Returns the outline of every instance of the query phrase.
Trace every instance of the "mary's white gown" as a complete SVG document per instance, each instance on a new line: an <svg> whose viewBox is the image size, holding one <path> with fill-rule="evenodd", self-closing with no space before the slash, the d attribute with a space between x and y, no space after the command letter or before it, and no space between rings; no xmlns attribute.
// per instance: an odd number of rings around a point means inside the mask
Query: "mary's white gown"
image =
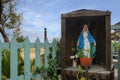
<svg viewBox="0 0 120 80"><path fill-rule="evenodd" d="M84 56L90 58L90 44L88 38L88 33L87 32L83 32L84 42L84 48L85 52L84 50ZM89 50L89 51L88 52L88 50Z"/></svg>

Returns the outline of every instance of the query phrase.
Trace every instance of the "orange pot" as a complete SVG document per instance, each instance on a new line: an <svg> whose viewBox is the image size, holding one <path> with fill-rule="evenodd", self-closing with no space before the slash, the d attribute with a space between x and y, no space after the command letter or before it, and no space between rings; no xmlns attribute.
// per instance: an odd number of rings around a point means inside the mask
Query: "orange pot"
<svg viewBox="0 0 120 80"><path fill-rule="evenodd" d="M81 66L85 67L89 67L92 63L92 58L80 58L80 60Z"/></svg>

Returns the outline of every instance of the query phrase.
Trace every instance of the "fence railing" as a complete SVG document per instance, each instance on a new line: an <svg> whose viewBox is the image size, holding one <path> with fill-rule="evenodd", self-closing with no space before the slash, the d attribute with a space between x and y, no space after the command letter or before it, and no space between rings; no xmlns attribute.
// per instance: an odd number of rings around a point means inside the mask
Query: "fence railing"
<svg viewBox="0 0 120 80"><path fill-rule="evenodd" d="M49 49L51 46L52 50L52 58L55 58L56 56L56 54L55 43L49 43L47 39L44 43L41 43L39 39L37 38L35 43L31 43L27 37L24 41L25 42L19 43L17 42L15 38L12 38L11 42L7 43L4 43L0 42L0 80L2 80L2 50L5 49L9 49L10 51L10 80L31 80L32 77L35 77L35 80L39 80L41 79L41 75L40 73L35 75L32 74L30 70L30 48L35 48L35 67L41 68L39 67L41 67L40 60L41 59L40 52L40 48L44 48L44 65L47 69L48 65L49 67L48 62ZM18 76L18 52L17 52L19 48L23 48L24 50L24 74L20 76Z"/></svg>

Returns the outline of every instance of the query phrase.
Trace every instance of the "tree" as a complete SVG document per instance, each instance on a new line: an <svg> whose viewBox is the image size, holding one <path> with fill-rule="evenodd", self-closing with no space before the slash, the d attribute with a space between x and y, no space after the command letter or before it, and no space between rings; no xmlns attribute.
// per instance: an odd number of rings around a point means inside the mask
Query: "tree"
<svg viewBox="0 0 120 80"><path fill-rule="evenodd" d="M0 0L1 1L0 6L0 32L4 40L4 42L9 42L9 39L7 34L11 34L6 32L9 30L11 30L12 34L15 34L13 35L18 36L20 33L21 18L22 19L21 14L18 14L16 11L16 5L17 1L15 0Z"/></svg>
<svg viewBox="0 0 120 80"><path fill-rule="evenodd" d="M21 20L22 18L20 13L19 15L16 11L16 4L18 0L0 0L0 32L4 40L4 42L9 42L8 34L15 36L17 41L19 42L23 42L24 41L24 37L22 36L20 36L20 30ZM10 51L6 49L5 48L2 52L2 76L3 74L5 78L6 77L9 78L10 76ZM18 51L18 58L19 56L18 63L18 68L19 66L18 74L21 74L22 72L23 71L21 66L23 66L23 61L21 55L19 54L21 50L20 48ZM10 29L10 33L8 33L9 31ZM3 79L3 75L2 77Z"/></svg>

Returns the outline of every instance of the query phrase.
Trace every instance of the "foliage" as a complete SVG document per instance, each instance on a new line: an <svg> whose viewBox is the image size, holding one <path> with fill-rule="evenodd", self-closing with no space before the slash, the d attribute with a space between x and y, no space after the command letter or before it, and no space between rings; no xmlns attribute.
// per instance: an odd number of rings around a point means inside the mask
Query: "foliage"
<svg viewBox="0 0 120 80"><path fill-rule="evenodd" d="M120 43L118 47L119 49L120 51Z"/></svg>
<svg viewBox="0 0 120 80"><path fill-rule="evenodd" d="M115 40L114 39L113 46L114 47L118 47L119 45L119 43Z"/></svg>
<svg viewBox="0 0 120 80"><path fill-rule="evenodd" d="M118 48L120 51L120 43L118 43Z"/></svg>
<svg viewBox="0 0 120 80"><path fill-rule="evenodd" d="M49 50L49 54L48 58L49 62L48 63L49 65L47 69L47 78L51 80L58 80L57 70L57 66L56 59L51 58L53 57L52 54L52 48L50 46Z"/></svg>
<svg viewBox="0 0 120 80"><path fill-rule="evenodd" d="M47 70L47 74L48 78L50 78L52 80L58 80L57 70L57 66L55 65L57 65L54 59L50 59L49 62L49 66Z"/></svg>
<svg viewBox="0 0 120 80"><path fill-rule="evenodd" d="M2 74L8 78L10 78L10 50L6 49L5 49L3 50L2 51ZM18 75L23 74L23 65L24 65L22 57L20 54L21 50L19 48L18 50L18 58L19 56L18 61Z"/></svg>
<svg viewBox="0 0 120 80"><path fill-rule="evenodd" d="M2 76L2 80L7 80L7 77L3 75Z"/></svg>
<svg viewBox="0 0 120 80"><path fill-rule="evenodd" d="M112 43L112 50L116 51L115 52L119 50L120 50L120 38L117 42L116 38Z"/></svg>
<svg viewBox="0 0 120 80"><path fill-rule="evenodd" d="M47 69L44 65L41 67L40 68L36 67L36 72L35 70L34 74L39 73L41 73L43 77L44 76L46 78L48 79L46 80L58 80L57 67L57 63L56 59L51 58L53 57L52 54L52 47L50 47L49 50L48 62L48 66L49 65Z"/></svg>
<svg viewBox="0 0 120 80"><path fill-rule="evenodd" d="M41 73L41 75L45 77L49 80L49 79L52 80L58 80L57 70L56 61L53 59L49 59L49 64L48 62L49 65L47 69L44 65L40 67L41 68L36 67L36 72L35 70L34 74ZM47 73L47 74L46 75L46 73Z"/></svg>
<svg viewBox="0 0 120 80"><path fill-rule="evenodd" d="M77 52L76 56L80 58L84 57L85 58L87 57L84 55L84 51L90 52L90 57L93 58L95 57L95 52L96 48L95 50L96 47L93 45L91 45L90 49L86 50L82 49L78 47L77 48Z"/></svg>
<svg viewBox="0 0 120 80"><path fill-rule="evenodd" d="M22 35L20 37L19 35L16 39L17 42L23 42L25 39Z"/></svg>
<svg viewBox="0 0 120 80"><path fill-rule="evenodd" d="M0 9L1 13L0 14L0 32L5 42L9 42L8 34L11 35L14 35L15 37L19 35L20 33L20 28L22 17L21 18L22 15L17 13L16 10L16 6L17 0L1 0L1 4L0 7L1 5ZM13 32L13 34L10 34L11 33ZM7 32L8 30L8 33Z"/></svg>
<svg viewBox="0 0 120 80"><path fill-rule="evenodd" d="M23 69L24 71L24 61L20 53L21 53L22 50L20 49L18 49L18 75L20 75L24 73Z"/></svg>
<svg viewBox="0 0 120 80"><path fill-rule="evenodd" d="M91 45L90 53L90 57L93 58L97 55L95 53L96 51L96 47L93 45Z"/></svg>
<svg viewBox="0 0 120 80"><path fill-rule="evenodd" d="M8 49L4 49L2 52L2 74L8 78L10 77L10 51Z"/></svg>
<svg viewBox="0 0 120 80"><path fill-rule="evenodd" d="M77 57L81 57L79 58L84 57L83 53L83 49L78 48L77 51Z"/></svg>
<svg viewBox="0 0 120 80"><path fill-rule="evenodd" d="M45 73L46 71L46 70L45 66L41 66L41 68L36 67L36 72L33 73Z"/></svg>
<svg viewBox="0 0 120 80"><path fill-rule="evenodd" d="M86 78L81 74L83 73L82 68L79 64L78 66L78 70L77 75L77 80L86 80Z"/></svg>

